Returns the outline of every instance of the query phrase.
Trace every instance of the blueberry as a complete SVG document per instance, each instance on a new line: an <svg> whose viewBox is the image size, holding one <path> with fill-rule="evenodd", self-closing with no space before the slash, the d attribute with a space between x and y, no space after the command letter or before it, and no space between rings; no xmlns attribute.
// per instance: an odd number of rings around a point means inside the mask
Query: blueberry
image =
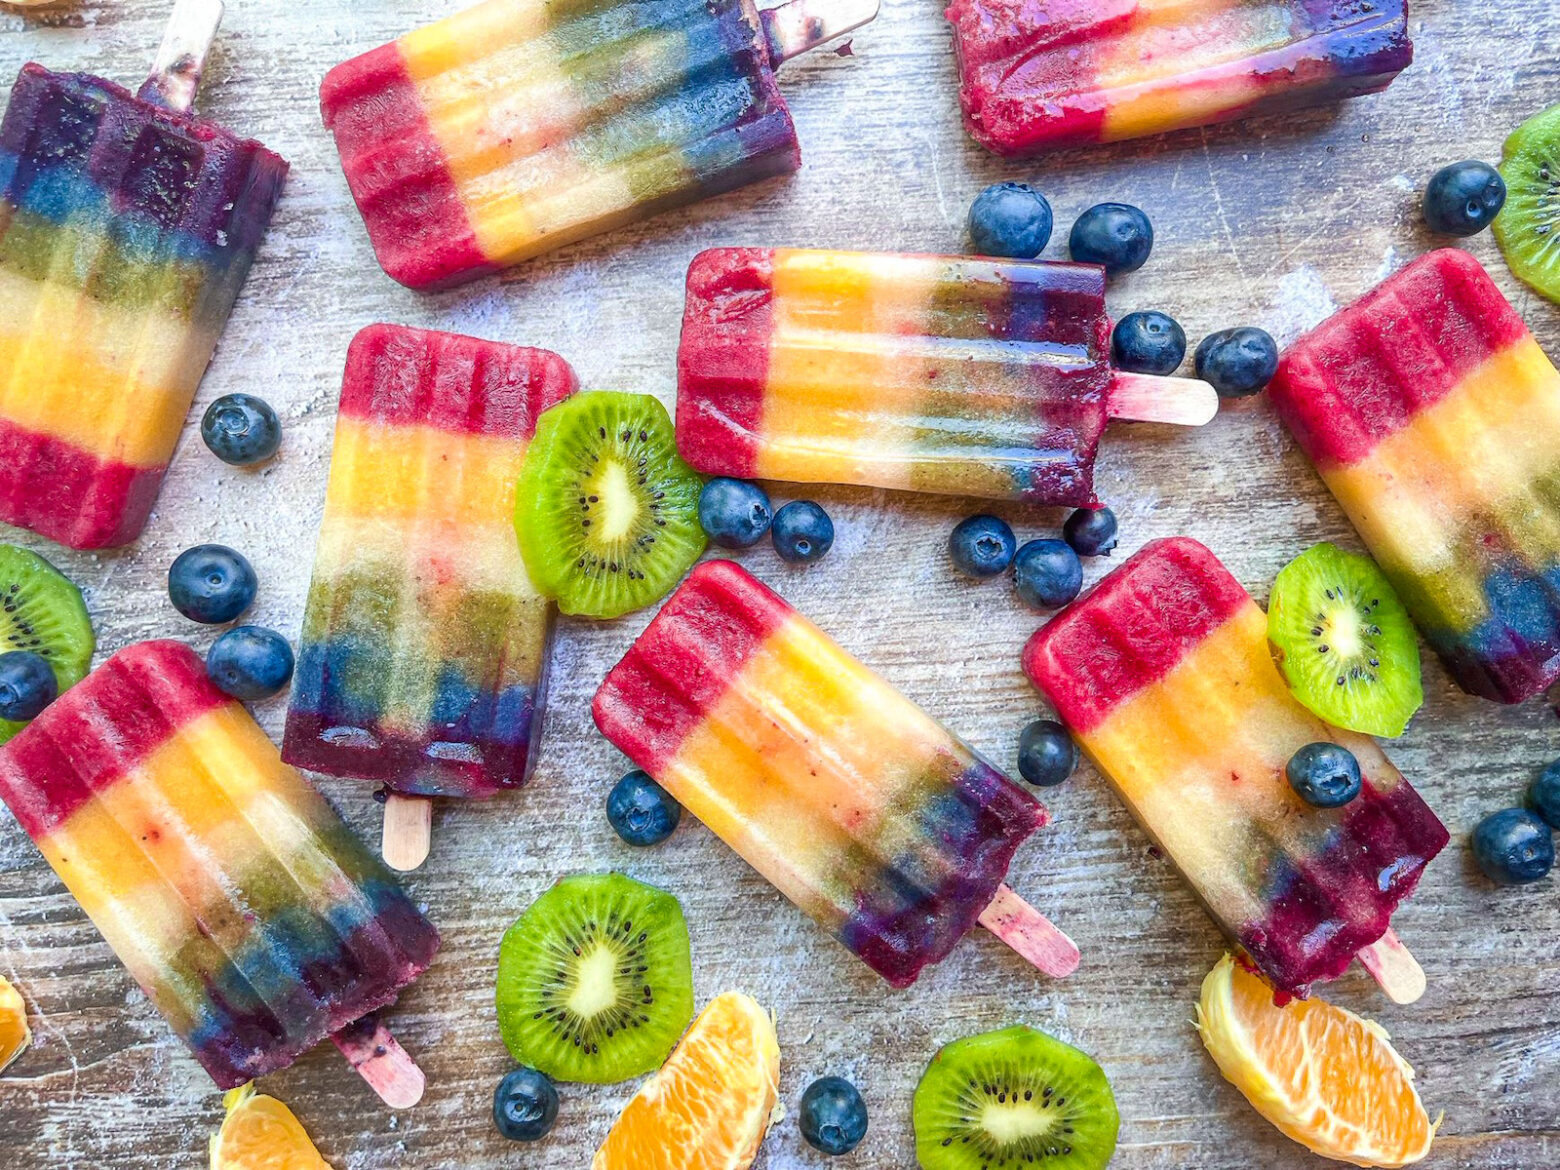
<svg viewBox="0 0 1560 1170"><path fill-rule="evenodd" d="M961 521L950 534L949 551L956 568L970 577L987 578L1004 572L1012 563L1016 548L1016 539L1010 526L999 518L988 515L976 515Z"/></svg>
<svg viewBox="0 0 1560 1170"><path fill-rule="evenodd" d="M1113 511L1106 506L1079 508L1068 517L1063 530L1064 540L1081 556L1096 556L1109 555L1118 545L1118 526Z"/></svg>
<svg viewBox="0 0 1560 1170"><path fill-rule="evenodd" d="M169 570L168 589L173 605L188 619L207 624L221 624L235 619L252 604L257 590L257 577L251 565L241 554L226 546L210 544L193 547L180 554Z"/></svg>
<svg viewBox="0 0 1560 1170"><path fill-rule="evenodd" d="M1019 595L1026 604L1037 609L1060 608L1075 599L1082 587L1082 565L1077 553L1064 540L1040 539L1027 542L1017 552L1014 562L1015 582Z"/></svg>
<svg viewBox="0 0 1560 1170"><path fill-rule="evenodd" d="M209 405L202 419L201 435L208 448L223 462L238 466L246 466L260 463L274 455L281 441L281 424L275 410L261 398L241 393L222 396Z"/></svg>
<svg viewBox="0 0 1560 1170"><path fill-rule="evenodd" d="M773 511L769 497L761 487L749 482L732 478L718 477L709 481L701 491L698 506L700 524L712 542L722 548L741 549L753 546L768 533L773 519Z"/></svg>
<svg viewBox="0 0 1560 1170"><path fill-rule="evenodd" d="M291 679L294 667L294 655L289 643L281 634L267 628L245 625L226 632L211 646L206 658L207 674L221 691L241 700L261 700L277 694Z"/></svg>
<svg viewBox="0 0 1560 1170"><path fill-rule="evenodd" d="M1187 345L1186 334L1178 322L1162 311L1133 312L1117 323L1112 336L1112 355L1114 365L1122 371L1158 375L1172 374L1184 361Z"/></svg>
<svg viewBox="0 0 1560 1170"><path fill-rule="evenodd" d="M816 1080L805 1090L801 1102L799 1117L801 1131L808 1144L827 1155L836 1156L849 1153L861 1142L868 1128L868 1116L865 1102L854 1085L843 1078L831 1076Z"/></svg>
<svg viewBox="0 0 1560 1170"><path fill-rule="evenodd" d="M1044 249L1052 234L1054 220L1050 204L1041 194L1026 184L1006 182L987 187L975 200L969 212L968 227L974 250L980 255L1009 258L1033 259Z"/></svg>
<svg viewBox="0 0 1560 1170"><path fill-rule="evenodd" d="M1143 266L1150 256L1154 239L1153 227L1146 214L1134 206L1118 203L1104 203L1091 208L1082 214L1072 228L1069 245L1071 258L1076 262L1102 264L1109 275L1135 271Z"/></svg>
<svg viewBox="0 0 1560 1170"><path fill-rule="evenodd" d="M12 651L0 655L0 720L24 722L36 718L58 695L58 682L47 659L30 651Z"/></svg>
<svg viewBox="0 0 1560 1170"><path fill-rule="evenodd" d="M607 814L610 823L622 840L633 846L650 846L660 843L672 834L680 821L682 806L643 770L634 770L623 776L614 786L607 799Z"/></svg>
<svg viewBox="0 0 1560 1170"><path fill-rule="evenodd" d="M1516 885L1537 881L1549 873L1554 863L1553 835L1550 826L1529 810L1513 808L1495 813L1481 821L1472 834L1472 847L1476 862L1485 875L1499 885Z"/></svg>
<svg viewBox="0 0 1560 1170"><path fill-rule="evenodd" d="M1041 719L1031 723L1023 729L1019 743L1018 766L1021 776L1030 784L1041 787L1050 787L1060 784L1069 778L1076 769L1079 761L1079 752L1076 744L1064 726L1052 720Z"/></svg>
<svg viewBox="0 0 1560 1170"><path fill-rule="evenodd" d="M1534 781L1529 789L1528 802L1532 809L1547 823L1552 827L1560 827L1560 760L1555 760Z"/></svg>
<svg viewBox="0 0 1560 1170"><path fill-rule="evenodd" d="M1430 229L1437 233L1459 237L1470 237L1490 226L1505 204L1507 196L1506 184L1497 170L1486 163L1470 160L1447 166L1436 173L1429 182L1423 198L1423 214Z"/></svg>
<svg viewBox="0 0 1560 1170"><path fill-rule="evenodd" d="M1220 398L1237 398L1252 395L1262 390L1274 378L1279 362L1278 347L1271 335L1259 328L1243 327L1220 331L1205 337L1198 348L1194 358L1197 377L1213 385Z"/></svg>
<svg viewBox="0 0 1560 1170"><path fill-rule="evenodd" d="M542 1138L553 1128L559 1109L559 1097L553 1082L544 1074L532 1068L522 1067L505 1076L495 1092L493 1112L495 1123L500 1133L509 1140L531 1142Z"/></svg>
<svg viewBox="0 0 1560 1170"><path fill-rule="evenodd" d="M822 559L828 552L834 540L834 525L823 508L811 501L794 501L785 505L775 514L771 531L773 543L779 555L789 563L813 563Z"/></svg>
<svg viewBox="0 0 1560 1170"><path fill-rule="evenodd" d="M1286 775L1292 788L1306 803L1323 808L1340 807L1352 801L1360 794L1363 784L1358 762L1354 755L1342 746L1331 742L1315 742L1302 747L1291 757L1286 766Z"/></svg>

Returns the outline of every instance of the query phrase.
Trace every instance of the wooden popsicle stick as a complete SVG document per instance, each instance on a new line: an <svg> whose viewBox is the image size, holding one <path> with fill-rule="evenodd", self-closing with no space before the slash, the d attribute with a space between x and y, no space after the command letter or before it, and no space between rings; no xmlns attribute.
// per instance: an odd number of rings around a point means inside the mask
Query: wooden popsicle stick
<svg viewBox="0 0 1560 1170"><path fill-rule="evenodd" d="M1116 371L1109 394L1109 417L1126 420L1165 423L1193 427L1205 425L1218 414L1220 398L1211 384L1197 379L1165 377Z"/></svg>
<svg viewBox="0 0 1560 1170"><path fill-rule="evenodd" d="M772 68L782 63L870 22L878 15L881 0L788 0L788 2L761 12L760 17L767 38Z"/></svg>
<svg viewBox="0 0 1560 1170"><path fill-rule="evenodd" d="M386 863L398 871L405 872L419 868L429 856L431 844L432 799L425 797L391 792L386 798L382 831L381 854Z"/></svg>
<svg viewBox="0 0 1560 1170"><path fill-rule="evenodd" d="M426 1084L426 1077L376 1014L371 1014L335 1033L331 1038L352 1067L386 1104L395 1109L411 1108L421 1100Z"/></svg>
<svg viewBox="0 0 1560 1170"><path fill-rule="evenodd" d="M224 12L223 0L177 0L148 79L141 87L137 95L141 100L180 113L188 113L192 108L206 60Z"/></svg>
<svg viewBox="0 0 1560 1170"><path fill-rule="evenodd" d="M980 924L1042 972L1054 978L1064 978L1075 971L1080 961L1080 951L1069 937L1004 884L979 918Z"/></svg>
<svg viewBox="0 0 1560 1170"><path fill-rule="evenodd" d="M1357 958L1394 1003L1404 1005L1415 1003L1423 996L1427 985L1426 977L1420 964L1390 927L1376 943L1357 952Z"/></svg>

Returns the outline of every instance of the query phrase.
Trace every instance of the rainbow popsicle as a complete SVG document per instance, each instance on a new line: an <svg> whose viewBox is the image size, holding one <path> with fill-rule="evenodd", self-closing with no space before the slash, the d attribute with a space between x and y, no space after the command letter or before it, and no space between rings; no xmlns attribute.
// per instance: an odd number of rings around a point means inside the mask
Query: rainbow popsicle
<svg viewBox="0 0 1560 1170"><path fill-rule="evenodd" d="M1326 103L1385 89L1412 60L1405 0L1063 0L953 0L946 13L953 26L961 80L960 98L969 132L980 144L1003 156L1025 157L1055 148L1119 140Z"/></svg>
<svg viewBox="0 0 1560 1170"><path fill-rule="evenodd" d="M879 0L795 0L760 15L750 0L575 0L489 0L332 69L320 90L324 121L334 132L347 178L384 271L411 288L434 288L479 276L660 212L800 168L797 133L772 71L783 61L873 18Z"/></svg>
<svg viewBox="0 0 1560 1170"><path fill-rule="evenodd" d="M78 548L114 547L136 539L148 519L184 420L279 198L288 164L266 148L187 114L206 43L198 43L179 67L165 45L157 71L138 96L100 77L52 72L32 63L23 67L0 125L0 519ZM188 47L184 24L186 4L170 26L170 43Z"/></svg>
<svg viewBox="0 0 1560 1170"><path fill-rule="evenodd" d="M978 920L1050 974L1065 975L1077 965L1077 948L1002 885L1015 849L1048 818L1037 802L736 564L718 559L698 566L600 687L592 710L602 732L773 884L893 986L909 986L926 966L943 959Z"/></svg>
<svg viewBox="0 0 1560 1170"><path fill-rule="evenodd" d="M1218 410L1215 391L1203 382L1120 374L1108 366L1111 323L1105 312L1105 273L1099 266L890 254L733 248L706 251L690 267L679 359L678 440L682 457L705 474L809 482L829 482L1074 506L1093 502L1093 465L1109 418L1157 419L1200 426Z"/></svg>
<svg viewBox="0 0 1560 1170"><path fill-rule="evenodd" d="M1560 374L1478 261L1456 249L1424 256L1293 346L1284 357L1269 396L1409 609L1422 632L1468 692L1511 704L1540 693L1560 676Z"/></svg>
<svg viewBox="0 0 1560 1170"><path fill-rule="evenodd" d="M142 988L221 1088L232 1088L285 1067L328 1035L342 1031L385 1005L429 965L439 937L387 870L366 851L320 795L288 766L242 705L216 690L197 655L178 642L147 642L121 651L64 695L0 751L0 795Z"/></svg>
<svg viewBox="0 0 1560 1170"><path fill-rule="evenodd" d="M349 347L327 496L282 750L287 762L316 771L375 780L400 793L483 798L525 783L533 761L531 748L542 710L554 612L549 602L534 592L521 560L512 520L515 483L538 415L573 392L578 384L567 362L550 352L453 335L377 324L361 331Z"/></svg>
<svg viewBox="0 0 1560 1170"><path fill-rule="evenodd" d="M1358 953L1376 975L1384 951L1398 952L1389 917L1415 887L1426 864L1449 842L1447 830L1371 739L1324 725L1292 696L1270 655L1265 614L1209 550L1191 539L1153 541L1033 636L1023 654L1024 668L1155 843L1172 859L1223 928L1280 991L1303 996L1312 982L1338 977ZM1287 783L1284 766L1297 749L1320 740L1341 743L1358 758L1365 781L1363 795L1340 809L1307 805Z"/></svg>

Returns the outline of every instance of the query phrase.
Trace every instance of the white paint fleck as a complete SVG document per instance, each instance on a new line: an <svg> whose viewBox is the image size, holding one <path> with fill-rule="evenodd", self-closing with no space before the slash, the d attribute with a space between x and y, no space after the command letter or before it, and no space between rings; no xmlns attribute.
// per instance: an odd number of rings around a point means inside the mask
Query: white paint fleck
<svg viewBox="0 0 1560 1170"><path fill-rule="evenodd" d="M1403 266L1405 262L1396 246L1388 246L1384 251L1381 263L1378 267L1374 276L1373 283L1379 284L1387 279Z"/></svg>
<svg viewBox="0 0 1560 1170"><path fill-rule="evenodd" d="M1302 265L1279 279L1264 318L1268 330L1283 349L1337 311L1338 307L1320 272L1308 265Z"/></svg>

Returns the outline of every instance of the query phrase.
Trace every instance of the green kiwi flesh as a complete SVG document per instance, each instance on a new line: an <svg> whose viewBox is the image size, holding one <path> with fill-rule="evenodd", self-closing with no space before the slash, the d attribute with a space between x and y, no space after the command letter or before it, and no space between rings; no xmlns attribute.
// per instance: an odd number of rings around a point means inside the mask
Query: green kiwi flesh
<svg viewBox="0 0 1560 1170"><path fill-rule="evenodd" d="M1512 133L1506 141L1500 172L1508 188L1507 203L1492 227L1511 271L1547 298L1560 304L1560 104L1535 116Z"/></svg>
<svg viewBox="0 0 1560 1170"><path fill-rule="evenodd" d="M1393 587L1372 560L1324 542L1306 551L1277 574L1269 604L1269 639L1278 665L1299 703L1333 726L1372 735L1399 737L1423 702L1420 654L1412 625Z"/></svg>
<svg viewBox="0 0 1560 1170"><path fill-rule="evenodd" d="M496 995L501 1034L514 1059L563 1082L616 1083L660 1068L690 1022L694 1006L689 935L679 902L669 893L614 873L567 877L541 896L505 934L501 944Z"/></svg>
<svg viewBox="0 0 1560 1170"><path fill-rule="evenodd" d="M1099 1065L1085 1053L1030 1027L1019 1025L962 1039L945 1046L931 1061L914 1094L913 1117L918 1162L924 1170L1019 1170L1039 1165L1056 1170L1099 1170L1109 1163L1116 1147L1120 1120L1111 1087Z"/></svg>
<svg viewBox="0 0 1560 1170"><path fill-rule="evenodd" d="M8 544L0 544L0 653L21 650L34 652L49 660L61 693L82 679L88 671L95 646L95 636L80 589L44 558L26 549ZM0 719L0 744L12 738L26 724Z"/></svg>
<svg viewBox="0 0 1560 1170"><path fill-rule="evenodd" d="M543 413L528 451L517 487L515 523L527 571L539 592L556 599L563 613L609 619L650 604L670 592L707 546L696 508L704 480L677 455L673 424L662 404L652 396L600 391L577 395Z"/></svg>

